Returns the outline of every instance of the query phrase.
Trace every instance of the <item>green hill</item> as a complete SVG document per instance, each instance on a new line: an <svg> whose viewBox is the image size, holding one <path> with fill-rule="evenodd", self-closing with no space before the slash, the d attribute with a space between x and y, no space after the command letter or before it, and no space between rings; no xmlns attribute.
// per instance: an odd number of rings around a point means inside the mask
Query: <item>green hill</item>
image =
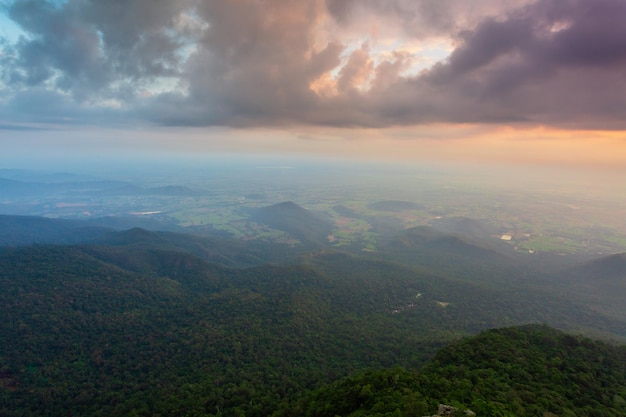
<svg viewBox="0 0 626 417"><path fill-rule="evenodd" d="M327 237L332 230L332 224L291 201L288 201L259 209L253 212L251 218L255 221L285 232L297 239L305 246L326 246L328 242Z"/></svg>
<svg viewBox="0 0 626 417"><path fill-rule="evenodd" d="M417 373L398 368L370 371L346 378L303 395L298 399L283 403L273 417L394 416L421 416L434 414L442 402L458 408L456 415L474 415L464 411L469 410L477 416L530 417L575 417L597 416L616 417L626 415L626 346L616 347L593 340L560 332L547 326L529 326L489 330L441 349L433 360Z"/></svg>

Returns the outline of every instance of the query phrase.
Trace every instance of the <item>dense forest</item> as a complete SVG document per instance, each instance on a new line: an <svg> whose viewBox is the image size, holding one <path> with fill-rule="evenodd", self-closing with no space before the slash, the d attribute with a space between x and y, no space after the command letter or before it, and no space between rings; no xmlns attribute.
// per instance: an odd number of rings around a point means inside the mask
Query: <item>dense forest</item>
<svg viewBox="0 0 626 417"><path fill-rule="evenodd" d="M467 409L479 416L626 416L626 346L616 347L586 338L560 332L546 326L531 325L485 331L478 336L467 338L441 349L433 359L416 373L400 368L371 370L348 377L305 394L296 400L282 405L275 417L298 416L314 417L353 416L418 416L432 414L442 402L455 406L462 416Z"/></svg>
<svg viewBox="0 0 626 417"><path fill-rule="evenodd" d="M67 415L216 416L246 416L425 415L435 413L440 402L483 415L624 416L626 360L623 349L538 326L493 330L468 338L486 329L539 323L620 341L626 336L626 324L558 294L536 292L513 285L492 286L460 279L462 274L408 266L378 257L319 250L293 256L290 264L265 264L262 248L225 243L221 246L196 237L134 230L104 234L88 244L5 247L0 250L0 414L11 416Z"/></svg>

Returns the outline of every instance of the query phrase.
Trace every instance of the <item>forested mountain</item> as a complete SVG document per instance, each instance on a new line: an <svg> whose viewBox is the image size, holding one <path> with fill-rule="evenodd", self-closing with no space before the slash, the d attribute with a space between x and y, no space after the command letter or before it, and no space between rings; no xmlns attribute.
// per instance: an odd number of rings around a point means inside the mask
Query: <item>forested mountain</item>
<svg viewBox="0 0 626 417"><path fill-rule="evenodd" d="M0 347L1 369L0 414L21 415L91 415L179 415L266 416L274 412L282 401L299 396L302 390L312 389L364 369L397 366L418 370L443 344L487 328L534 322L546 322L559 327L622 337L626 336L626 322L608 318L568 299L516 290L489 288L452 279L435 271L416 269L376 258L325 251L310 254L290 265L263 265L242 269L208 262L206 239L137 229L114 234L96 243L77 246L40 246L2 249L0 256ZM236 247L225 248L226 257L236 253ZM218 244L209 250L220 251Z"/></svg>
<svg viewBox="0 0 626 417"><path fill-rule="evenodd" d="M182 228L167 224L154 218L123 217L111 216L83 220L52 218L47 218L36 216L6 215L0 215L0 246L23 246L35 244L72 244L92 242L98 240L107 239L115 230L122 231L134 228L141 228L153 231L176 231L180 232Z"/></svg>
<svg viewBox="0 0 626 417"><path fill-rule="evenodd" d="M327 237L332 229L332 225L327 221L291 201L289 201L258 209L253 211L251 218L256 221L287 233L300 241L300 243L309 246L325 246L328 242Z"/></svg>
<svg viewBox="0 0 626 417"><path fill-rule="evenodd" d="M424 225L405 229L393 235L379 245L379 252L388 259L392 259L404 264L429 268L459 279L499 286L512 283L522 283L526 286L530 276L533 280L541 272L528 267L527 254L516 253L510 246L492 238L481 239L441 231L434 227Z"/></svg>
<svg viewBox="0 0 626 417"><path fill-rule="evenodd" d="M430 254L440 253L449 256L469 258L482 262L511 262L514 255L513 250L507 246L489 241L483 241L463 235L443 232L433 227L427 226L418 226L412 228L406 229L389 240L387 250L391 252L408 252L417 253L430 252Z"/></svg>
<svg viewBox="0 0 626 417"><path fill-rule="evenodd" d="M572 275L590 285L599 287L604 286L611 290L626 289L626 253L619 253L588 262L568 271Z"/></svg>
<svg viewBox="0 0 626 417"><path fill-rule="evenodd" d="M149 257L157 253L172 252L179 252L195 256L203 260L229 267L246 267L281 261L286 262L298 255L289 246L262 242L246 242L230 238L208 237L171 232L160 232L150 231L140 228L135 228L128 230L111 232L94 241L95 245L86 246L90 251L99 253L101 257L109 259L113 262L137 262L137 266L132 269L139 271L151 269L150 260L140 261L147 256Z"/></svg>
<svg viewBox="0 0 626 417"><path fill-rule="evenodd" d="M583 300L594 309L618 317L626 317L626 304L624 300L626 293L626 254L620 253L585 262L576 266L566 268L555 275L550 285L559 287L561 291Z"/></svg>
<svg viewBox="0 0 626 417"><path fill-rule="evenodd" d="M111 217L86 220L53 219L31 216L0 215L0 246L26 246L34 244L69 244L94 243L108 246L111 253L119 252L127 257L140 257L148 249L178 251L193 254L206 260L228 266L243 267L278 261L284 262L294 257L298 253L287 245L262 242L246 242L232 238L215 236L207 237L178 232L149 230L139 227L123 230L117 230L129 224L144 224L156 228L160 222L149 219L136 219Z"/></svg>
<svg viewBox="0 0 626 417"><path fill-rule="evenodd" d="M417 373L398 368L370 371L352 376L304 394L300 398L284 403L274 417L393 416L421 416L433 414L441 403L450 404L459 410L456 415L540 417L551 416L577 417L596 416L616 417L626 415L626 346L616 347L586 338L569 335L544 326L526 326L491 330L455 343L440 350L434 358Z"/></svg>
<svg viewBox="0 0 626 417"><path fill-rule="evenodd" d="M60 244L70 244L87 242L103 236L111 232L111 229L99 226L93 226L86 222L78 220L55 219L51 219L33 216L0 215L0 246L21 246L35 244L45 244L49 243Z"/></svg>

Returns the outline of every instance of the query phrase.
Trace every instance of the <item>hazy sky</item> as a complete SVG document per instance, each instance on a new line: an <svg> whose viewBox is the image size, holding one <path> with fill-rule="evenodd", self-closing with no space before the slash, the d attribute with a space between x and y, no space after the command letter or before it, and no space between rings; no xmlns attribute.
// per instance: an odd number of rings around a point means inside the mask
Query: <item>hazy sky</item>
<svg viewBox="0 0 626 417"><path fill-rule="evenodd" d="M188 153L243 152L284 153L390 158L512 163L522 162L626 168L626 0L67 0L3 0L0 5L0 163L33 155L142 153L156 151Z"/></svg>

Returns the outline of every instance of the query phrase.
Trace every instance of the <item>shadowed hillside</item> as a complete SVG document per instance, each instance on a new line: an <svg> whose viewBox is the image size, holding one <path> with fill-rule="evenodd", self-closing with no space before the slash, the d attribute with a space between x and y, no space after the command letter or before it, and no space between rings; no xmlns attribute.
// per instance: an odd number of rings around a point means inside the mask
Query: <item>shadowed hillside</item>
<svg viewBox="0 0 626 417"><path fill-rule="evenodd" d="M20 246L36 244L72 244L92 241L109 233L111 229L99 226L94 226L82 221L78 221L59 219L49 219L41 217L25 216L0 215L0 246Z"/></svg>
<svg viewBox="0 0 626 417"><path fill-rule="evenodd" d="M626 253L620 253L589 262L571 271L573 275L585 281L590 285L594 283L608 286L612 288L619 288L626 289Z"/></svg>
<svg viewBox="0 0 626 417"><path fill-rule="evenodd" d="M297 239L303 244L309 246L327 245L327 237L330 233L332 229L332 224L298 205L289 201L256 210L253 212L251 218L255 221L285 232Z"/></svg>
<svg viewBox="0 0 626 417"><path fill-rule="evenodd" d="M616 317L626 317L626 311L626 268L626 254L621 253L586 262L576 267L566 269L554 277L554 284L560 286L563 292L584 300L598 310Z"/></svg>
<svg viewBox="0 0 626 417"><path fill-rule="evenodd" d="M479 282L501 283L526 274L522 255L517 254L512 248L505 244L493 239L479 239L446 233L430 226L418 226L401 231L390 238L379 247L379 252L389 259L393 259L406 264L430 268L441 271L461 279Z"/></svg>

